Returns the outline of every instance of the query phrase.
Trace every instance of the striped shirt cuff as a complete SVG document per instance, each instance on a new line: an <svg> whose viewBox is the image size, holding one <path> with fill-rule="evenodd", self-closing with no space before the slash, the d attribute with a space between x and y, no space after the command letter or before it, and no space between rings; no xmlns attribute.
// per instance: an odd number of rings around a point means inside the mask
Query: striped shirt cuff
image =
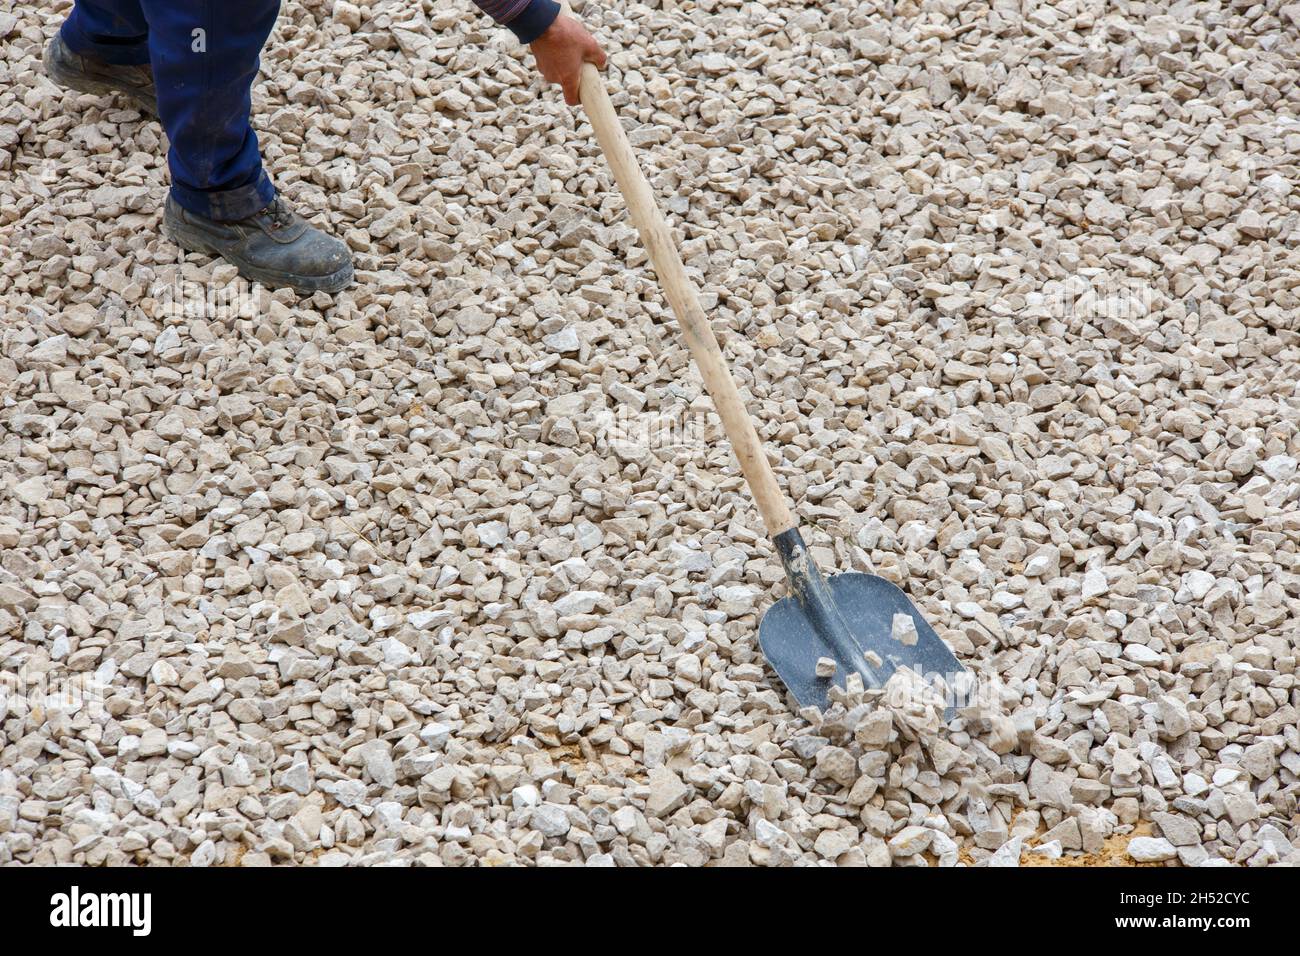
<svg viewBox="0 0 1300 956"><path fill-rule="evenodd" d="M479 7L499 24L507 26L514 33L521 43L529 44L542 35L550 26L560 12L560 5L554 0L473 0Z"/></svg>

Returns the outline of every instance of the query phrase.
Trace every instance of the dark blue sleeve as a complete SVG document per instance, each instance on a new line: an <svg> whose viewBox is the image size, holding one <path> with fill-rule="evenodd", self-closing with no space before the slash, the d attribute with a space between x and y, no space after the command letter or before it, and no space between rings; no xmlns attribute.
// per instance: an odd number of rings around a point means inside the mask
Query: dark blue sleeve
<svg viewBox="0 0 1300 956"><path fill-rule="evenodd" d="M473 0L478 6L498 23L506 26L514 32L519 41L526 44L533 42L549 28L560 12L560 5L554 0Z"/></svg>

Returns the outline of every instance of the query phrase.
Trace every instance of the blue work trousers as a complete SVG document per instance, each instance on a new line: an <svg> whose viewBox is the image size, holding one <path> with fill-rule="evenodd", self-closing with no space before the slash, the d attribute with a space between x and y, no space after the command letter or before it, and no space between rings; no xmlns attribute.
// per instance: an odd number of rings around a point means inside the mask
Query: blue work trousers
<svg viewBox="0 0 1300 956"><path fill-rule="evenodd" d="M214 219L226 221L242 219L261 211L275 196L275 190L262 167L256 135L250 123L251 86L259 68L259 56L279 13L279 0L79 0L60 30L64 41L75 53L91 55L114 64L151 65L157 92L159 118L170 141L169 162L174 200L189 211Z"/></svg>

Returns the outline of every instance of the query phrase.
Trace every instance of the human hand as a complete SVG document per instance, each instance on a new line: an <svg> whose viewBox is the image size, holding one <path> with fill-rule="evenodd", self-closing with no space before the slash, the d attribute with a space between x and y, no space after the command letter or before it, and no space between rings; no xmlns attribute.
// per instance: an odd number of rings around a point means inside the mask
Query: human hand
<svg viewBox="0 0 1300 956"><path fill-rule="evenodd" d="M579 89L583 64L589 62L602 69L608 59L595 40L579 20L561 12L544 33L531 43L531 47L540 72L547 81L561 84L567 105L575 105L580 102Z"/></svg>

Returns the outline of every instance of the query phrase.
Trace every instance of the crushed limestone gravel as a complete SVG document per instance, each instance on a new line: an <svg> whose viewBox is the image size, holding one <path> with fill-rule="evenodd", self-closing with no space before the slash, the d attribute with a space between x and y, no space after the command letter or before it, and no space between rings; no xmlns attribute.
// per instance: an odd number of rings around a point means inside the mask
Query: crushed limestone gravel
<svg viewBox="0 0 1300 956"><path fill-rule="evenodd" d="M253 99L265 160L281 191L349 243L359 282L344 294L303 299L241 285L230 266L180 254L158 231L167 178L162 132L118 99L61 92L42 75L39 53L68 5L22 5L0 16L0 461L0 862L115 864L1018 865L1023 852L1069 858L1141 828L1130 858L1173 865L1267 865L1297 860L1300 358L1296 328L1300 129L1295 2L683 2L586 4L580 11L608 49L614 96L818 555L828 569L873 571L900 583L991 693L949 723L905 691L846 692L825 713L797 712L756 648L757 618L781 592L783 577L583 117L539 85L511 37L451 2L286 2Z"/></svg>

